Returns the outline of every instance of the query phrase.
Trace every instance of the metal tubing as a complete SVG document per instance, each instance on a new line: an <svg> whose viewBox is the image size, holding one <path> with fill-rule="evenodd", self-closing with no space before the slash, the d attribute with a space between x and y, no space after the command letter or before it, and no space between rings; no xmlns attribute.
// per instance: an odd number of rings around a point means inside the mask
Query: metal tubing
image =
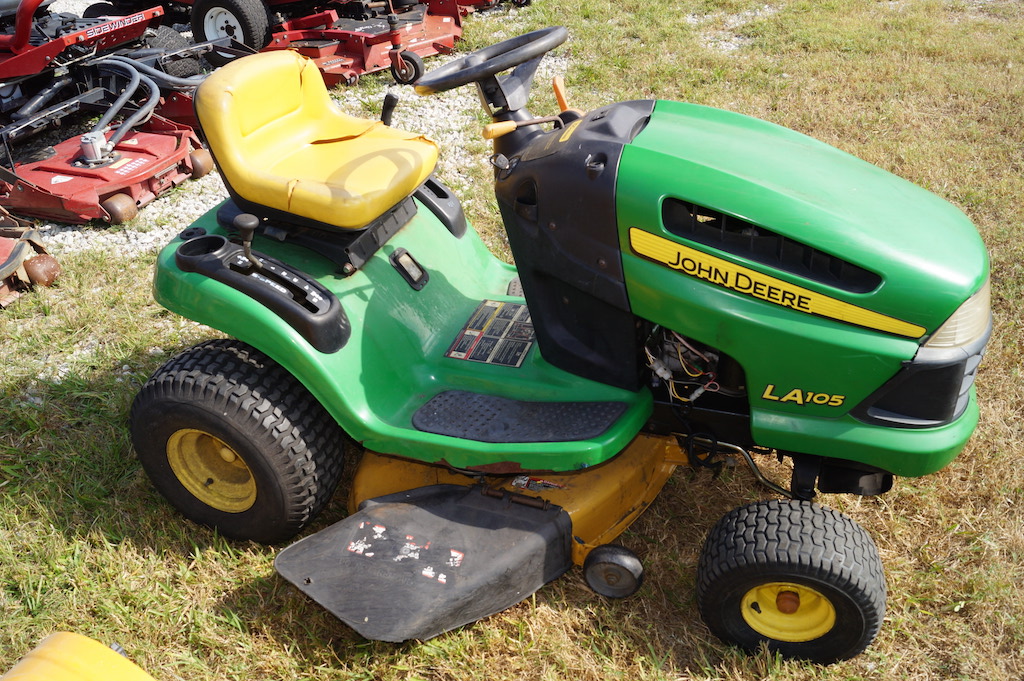
<svg viewBox="0 0 1024 681"><path fill-rule="evenodd" d="M749 452L744 448L734 444L717 441L713 441L707 438L683 435L697 444L709 448L715 447L724 448L740 455L744 460L758 481L770 489L790 499L796 498L792 492L765 477L757 466Z"/></svg>

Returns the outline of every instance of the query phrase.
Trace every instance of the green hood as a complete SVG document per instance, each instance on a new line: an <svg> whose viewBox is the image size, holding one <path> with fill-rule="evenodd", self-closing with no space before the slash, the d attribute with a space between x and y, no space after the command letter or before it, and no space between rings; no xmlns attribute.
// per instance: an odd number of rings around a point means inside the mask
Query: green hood
<svg viewBox="0 0 1024 681"><path fill-rule="evenodd" d="M928 191L824 143L776 125L739 114L691 104L658 101L648 126L624 149L620 178L631 172L646 175L644 195L618 193L619 216L629 216L630 225L661 225L661 199L672 197L739 218L876 273L883 281L875 290L864 294L843 291L702 244L695 247L865 308L923 326L931 333L981 286L988 272L987 254L975 227L960 210Z"/></svg>

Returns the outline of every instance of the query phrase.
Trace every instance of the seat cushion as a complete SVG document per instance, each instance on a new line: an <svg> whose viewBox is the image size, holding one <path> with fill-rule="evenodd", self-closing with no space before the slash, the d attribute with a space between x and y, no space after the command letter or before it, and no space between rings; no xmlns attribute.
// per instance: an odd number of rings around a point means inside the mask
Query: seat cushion
<svg viewBox="0 0 1024 681"><path fill-rule="evenodd" d="M379 122L343 114L331 100L315 63L291 51L277 51L245 57L217 70L197 91L196 108L201 125L226 183L243 200L346 229L359 229L412 193L432 172L437 160L437 146L425 137L393 129Z"/></svg>

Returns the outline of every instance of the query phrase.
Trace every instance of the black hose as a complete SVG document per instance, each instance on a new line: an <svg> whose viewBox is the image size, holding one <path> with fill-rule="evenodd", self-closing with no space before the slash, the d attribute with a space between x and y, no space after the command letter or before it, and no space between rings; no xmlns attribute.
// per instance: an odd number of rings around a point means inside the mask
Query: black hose
<svg viewBox="0 0 1024 681"><path fill-rule="evenodd" d="M102 70L118 72L124 75L128 75L130 79L130 85L107 111L100 120L93 128L92 132L99 133L108 126L114 116L118 114L127 102L138 90L139 83L143 85L149 90L149 95L145 103L139 106L138 110L123 120L116 131L107 142L108 148L112 148L133 128L147 120L159 104L160 96L160 89L153 80L137 71L135 64L130 62L126 63L109 59L104 59L95 63Z"/></svg>
<svg viewBox="0 0 1024 681"><path fill-rule="evenodd" d="M56 79L34 96L27 101L22 107L11 115L12 120L22 120L37 113L41 108L47 104L65 87L73 83L73 81L70 77L66 76L60 79Z"/></svg>
<svg viewBox="0 0 1024 681"><path fill-rule="evenodd" d="M135 68L140 72L149 76L158 83L173 88L190 88L195 87L202 83L206 76L203 74L199 74L185 78L171 75L145 64L120 55L113 55L105 58L105 61L115 61L128 64Z"/></svg>
<svg viewBox="0 0 1024 681"><path fill-rule="evenodd" d="M146 122L152 115L159 104L160 96L160 92L159 88L154 81L147 76L139 74L142 82L149 90L150 94L148 99L144 105L140 106L138 110L125 119L111 137L109 143L113 148L130 130Z"/></svg>
<svg viewBox="0 0 1024 681"><path fill-rule="evenodd" d="M105 66L108 71L119 72L123 75L128 75L130 82L121 94L93 127L91 133L101 133L136 92L141 81L141 75L134 69L127 68L123 65L112 63L105 59L95 63L102 70Z"/></svg>

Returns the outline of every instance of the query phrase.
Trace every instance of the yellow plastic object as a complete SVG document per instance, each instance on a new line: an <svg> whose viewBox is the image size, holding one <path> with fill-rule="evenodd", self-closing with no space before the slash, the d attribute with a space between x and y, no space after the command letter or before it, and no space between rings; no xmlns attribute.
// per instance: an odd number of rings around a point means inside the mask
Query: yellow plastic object
<svg viewBox="0 0 1024 681"><path fill-rule="evenodd" d="M239 513L248 510L256 502L257 490L255 480L247 464L235 450L213 435L197 429L181 429L172 434L167 443L167 458L172 471L182 485L195 497L209 506L227 513Z"/></svg>
<svg viewBox="0 0 1024 681"><path fill-rule="evenodd" d="M674 439L640 434L623 452L604 464L574 473L525 473L529 487L516 486L514 476L488 476L485 481L490 485L513 492L544 499L563 508L571 517L574 538L573 561L580 566L593 548L611 542L629 526L657 496L677 465L686 465L685 456ZM437 484L476 484L476 478L457 473L446 467L416 462L367 451L363 456L353 482L348 508L352 514L364 500L419 487Z"/></svg>
<svg viewBox="0 0 1024 681"><path fill-rule="evenodd" d="M4 681L154 681L152 677L125 657L99 642L78 634L67 632L59 632L50 635L31 651L13 668L0 678Z"/></svg>
<svg viewBox="0 0 1024 681"><path fill-rule="evenodd" d="M485 125L483 129L482 136L486 139L495 139L510 133L516 130L517 126L516 121L505 121Z"/></svg>
<svg viewBox="0 0 1024 681"><path fill-rule="evenodd" d="M195 110L224 180L236 194L247 201L345 229L360 229L413 192L431 173L437 161L437 145L422 136L396 130L377 121L354 117L341 112L331 99L315 63L293 51L284 50L247 56L224 66L208 77L196 91Z"/></svg>
<svg viewBox="0 0 1024 681"><path fill-rule="evenodd" d="M767 582L749 590L742 599L741 611L744 620L753 630L764 636L774 640L797 643L813 640L827 634L836 625L836 611L830 600L815 589L802 585L780 582Z"/></svg>

